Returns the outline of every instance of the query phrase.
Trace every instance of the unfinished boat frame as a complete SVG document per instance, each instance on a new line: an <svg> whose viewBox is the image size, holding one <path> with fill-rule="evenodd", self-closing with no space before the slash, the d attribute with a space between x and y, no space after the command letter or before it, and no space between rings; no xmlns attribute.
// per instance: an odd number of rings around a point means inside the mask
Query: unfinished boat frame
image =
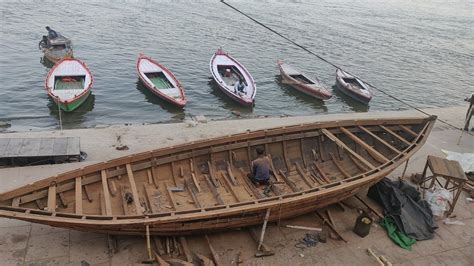
<svg viewBox="0 0 474 266"><path fill-rule="evenodd" d="M262 223L268 210L270 221L297 216L342 200L379 181L412 156L425 142L437 117L418 117L412 118L349 120L304 124L243 133L164 148L136 154L85 167L36 182L0 195L0 216L60 227L102 233L144 235L147 225L152 235L177 235L201 232L225 230ZM257 147L264 147L270 157L273 173L270 188L257 187L246 177Z"/></svg>

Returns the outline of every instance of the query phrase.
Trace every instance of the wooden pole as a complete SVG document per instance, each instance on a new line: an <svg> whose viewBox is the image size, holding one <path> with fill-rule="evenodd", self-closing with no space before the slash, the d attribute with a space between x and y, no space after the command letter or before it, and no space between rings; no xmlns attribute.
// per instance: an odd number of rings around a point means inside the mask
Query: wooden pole
<svg viewBox="0 0 474 266"><path fill-rule="evenodd" d="M405 178L405 174L408 166L409 160L409 158L408 158L405 164L404 171L403 169L402 175L400 179L401 180L403 180Z"/></svg>
<svg viewBox="0 0 474 266"><path fill-rule="evenodd" d="M150 236L149 225L146 225L146 237L147 245L148 257L149 261L152 261L153 260L151 247Z"/></svg>
<svg viewBox="0 0 474 266"><path fill-rule="evenodd" d="M263 241L266 228L270 213L270 208L268 208L265 217L264 222L262 228L262 230L259 242L257 249L257 251L260 251Z"/></svg>

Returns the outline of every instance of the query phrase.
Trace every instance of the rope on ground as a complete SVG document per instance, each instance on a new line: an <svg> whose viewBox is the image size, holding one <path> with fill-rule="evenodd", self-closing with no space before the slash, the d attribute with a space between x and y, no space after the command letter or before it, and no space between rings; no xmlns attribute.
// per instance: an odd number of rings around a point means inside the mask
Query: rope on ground
<svg viewBox="0 0 474 266"><path fill-rule="evenodd" d="M263 27L298 47L321 60L326 63L336 68L340 69L349 74L357 78L371 87L376 90L391 98L404 104L428 116L432 116L427 112L423 111L423 110L392 95L366 81L354 74L342 68L321 56L317 54L300 44L294 41L288 37L271 28L263 23L259 21L242 11L228 3L223 0L221 0L222 3L239 13L251 20L257 24ZM455 129L463 130L463 128L460 128L444 120L438 118L437 120L442 123L447 125ZM469 132L465 132L470 135L474 135Z"/></svg>

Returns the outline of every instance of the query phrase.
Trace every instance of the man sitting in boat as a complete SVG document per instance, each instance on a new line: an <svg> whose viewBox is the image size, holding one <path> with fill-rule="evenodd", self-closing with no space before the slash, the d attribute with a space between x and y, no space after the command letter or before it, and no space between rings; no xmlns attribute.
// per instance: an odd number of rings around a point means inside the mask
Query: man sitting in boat
<svg viewBox="0 0 474 266"><path fill-rule="evenodd" d="M54 30L52 29L48 26L46 26L46 30L48 31L48 38L50 39L54 39L58 37L58 33Z"/></svg>
<svg viewBox="0 0 474 266"><path fill-rule="evenodd" d="M269 184L270 172L270 160L264 153L264 149L259 147L256 150L258 158L252 161L251 166L252 164L252 173L249 174L249 177L253 183L258 184L264 184L268 185Z"/></svg>
<svg viewBox="0 0 474 266"><path fill-rule="evenodd" d="M241 93L246 94L246 88L245 84L242 79L242 78L239 77L238 81L234 84L234 92L237 93Z"/></svg>
<svg viewBox="0 0 474 266"><path fill-rule="evenodd" d="M50 47L50 43L48 37L45 35L43 35L42 39L39 43L39 49L45 48L49 48Z"/></svg>

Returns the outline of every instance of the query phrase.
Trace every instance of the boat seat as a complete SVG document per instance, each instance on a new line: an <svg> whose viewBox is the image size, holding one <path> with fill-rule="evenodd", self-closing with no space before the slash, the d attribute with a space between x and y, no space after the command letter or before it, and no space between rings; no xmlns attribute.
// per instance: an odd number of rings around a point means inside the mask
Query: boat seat
<svg viewBox="0 0 474 266"><path fill-rule="evenodd" d="M168 96L174 98L180 98L181 96L180 90L177 88L169 88L165 89L159 90L164 93Z"/></svg>

